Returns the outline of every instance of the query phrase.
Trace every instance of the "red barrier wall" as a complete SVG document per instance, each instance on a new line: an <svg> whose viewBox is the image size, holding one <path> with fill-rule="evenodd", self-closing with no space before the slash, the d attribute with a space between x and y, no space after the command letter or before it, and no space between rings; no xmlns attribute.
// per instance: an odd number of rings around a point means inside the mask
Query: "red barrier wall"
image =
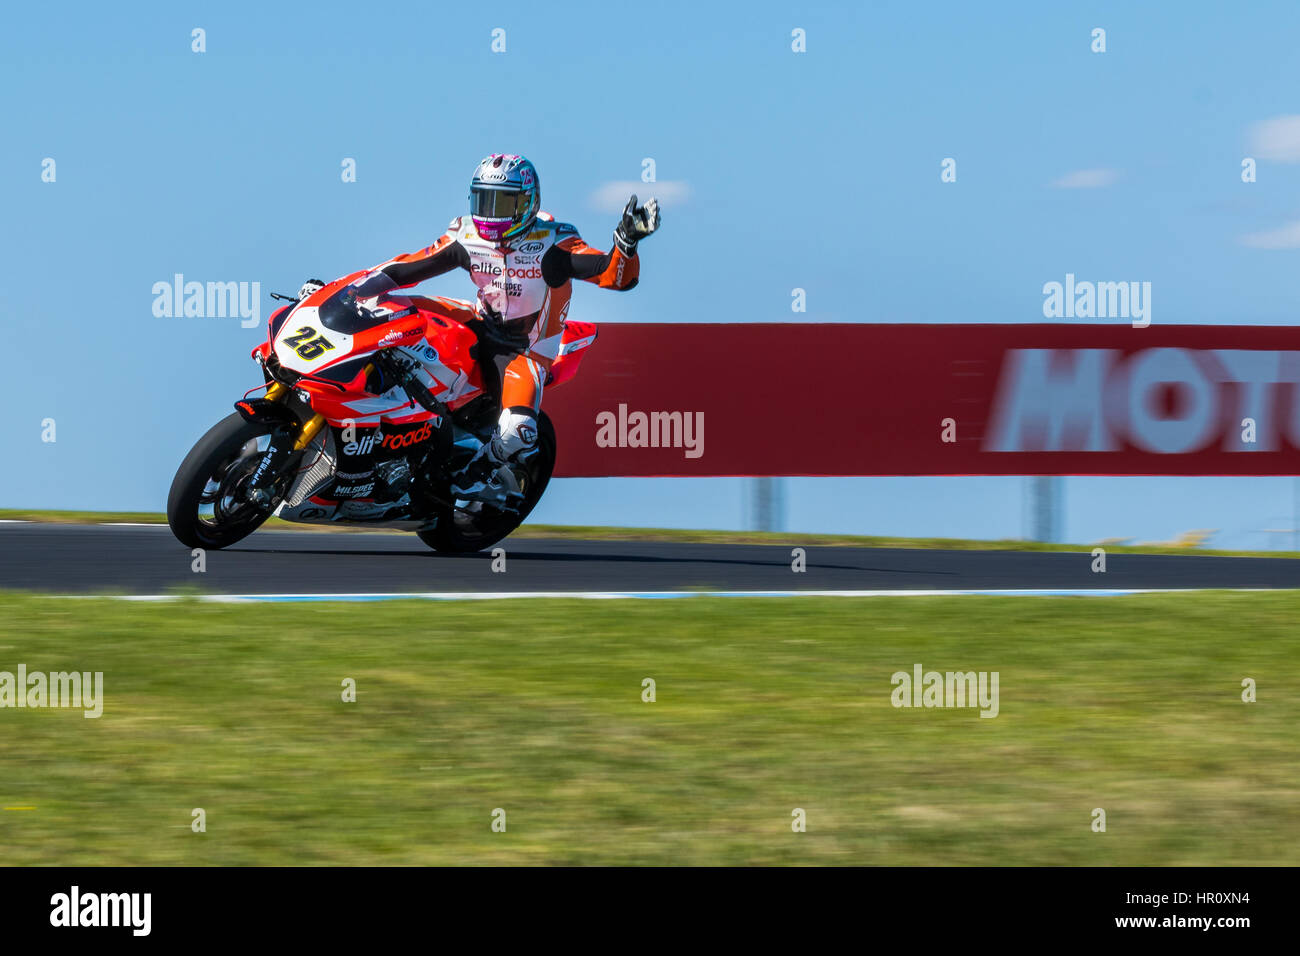
<svg viewBox="0 0 1300 956"><path fill-rule="evenodd" d="M740 475L1288 475L1300 472L1300 330L1285 327L1073 325L605 324L574 380L545 394L544 405L559 431L557 476Z"/></svg>

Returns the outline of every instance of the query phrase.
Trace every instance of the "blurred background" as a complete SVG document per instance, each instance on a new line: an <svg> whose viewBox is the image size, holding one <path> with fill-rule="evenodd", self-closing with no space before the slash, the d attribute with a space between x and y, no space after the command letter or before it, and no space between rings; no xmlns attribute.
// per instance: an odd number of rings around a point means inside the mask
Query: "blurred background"
<svg viewBox="0 0 1300 956"><path fill-rule="evenodd" d="M664 229L643 247L643 282L629 295L578 288L572 315L594 321L1041 322L1043 284L1065 276L1151 282L1154 323L1290 324L1296 320L1295 269L1300 248L1300 128L1292 64L1300 7L1282 2L1149 8L1122 3L947 5L922 14L910 3L745 4L745 14L677 1L642 5L501 3L486 7L394 2L374 8L324 1L305 11L241 2L71 7L64 16L30 5L9 10L0 39L0 100L7 121L0 161L0 331L10 358L2 384L0 507L158 511L184 451L259 376L247 353L262 337L272 291L293 292L307 276L331 278L431 243L464 205L474 163L489 151L525 152L540 168L545 208L604 247L629 189L664 200ZM562 479L535 513L536 522L852 532L892 535L1170 541L1195 530L1216 547L1293 548L1300 488L1292 478L1069 478L1046 485L1022 478L797 479L759 485L731 479ZM155 317L154 283L185 281L260 283L259 320ZM425 285L430 293L470 297L469 277L453 273ZM943 159L956 159L957 182L939 182ZM806 289L807 312L791 314L793 288ZM1241 181L1244 157L1257 160L1257 182ZM40 442L44 419L57 421L57 442ZM1092 52L1094 28L1106 30L1106 52ZM804 30L807 52L792 52L793 30ZM757 401L790 401L784 388Z"/></svg>

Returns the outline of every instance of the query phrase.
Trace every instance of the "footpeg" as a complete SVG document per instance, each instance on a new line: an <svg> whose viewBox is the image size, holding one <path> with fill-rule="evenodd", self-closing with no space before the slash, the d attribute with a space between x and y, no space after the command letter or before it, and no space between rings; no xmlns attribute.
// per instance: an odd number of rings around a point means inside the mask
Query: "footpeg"
<svg viewBox="0 0 1300 956"><path fill-rule="evenodd" d="M467 475L453 482L450 489L454 495L463 499L480 502L504 509L515 510L524 499L513 471L506 465L502 465L485 477L476 479Z"/></svg>

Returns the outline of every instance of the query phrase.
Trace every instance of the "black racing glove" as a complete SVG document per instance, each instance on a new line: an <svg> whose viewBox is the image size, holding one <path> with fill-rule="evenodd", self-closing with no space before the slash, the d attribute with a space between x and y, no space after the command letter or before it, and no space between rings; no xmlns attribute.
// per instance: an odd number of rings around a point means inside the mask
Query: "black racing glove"
<svg viewBox="0 0 1300 956"><path fill-rule="evenodd" d="M634 193L623 211L621 220L614 233L615 246L626 256L635 255L638 241L654 233L660 226L660 215L657 199L650 198L643 207L637 205L638 199Z"/></svg>

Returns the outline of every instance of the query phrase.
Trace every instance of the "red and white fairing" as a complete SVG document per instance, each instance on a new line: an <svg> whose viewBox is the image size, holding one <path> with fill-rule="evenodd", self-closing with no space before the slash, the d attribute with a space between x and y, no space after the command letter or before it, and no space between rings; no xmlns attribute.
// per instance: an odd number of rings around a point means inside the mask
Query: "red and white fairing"
<svg viewBox="0 0 1300 956"><path fill-rule="evenodd" d="M365 272L360 272L338 279L293 306L275 312L270 319L270 337L252 353L264 361L271 353L283 368L303 376L294 387L307 391L313 409L326 417L331 424L364 426L417 423L437 416L412 402L397 385L378 395L366 390L365 359L383 349L396 349L418 363L417 376L438 400L454 411L482 393L483 385L477 362L469 350L478 343L475 334L458 319L471 311L472 304L453 299L395 295L381 296L375 304L380 313L394 313L400 316L351 333L334 330L323 323L319 308ZM574 375L583 351L595 340L596 325L568 320L561 335L556 358L549 371L546 384L554 386Z"/></svg>

